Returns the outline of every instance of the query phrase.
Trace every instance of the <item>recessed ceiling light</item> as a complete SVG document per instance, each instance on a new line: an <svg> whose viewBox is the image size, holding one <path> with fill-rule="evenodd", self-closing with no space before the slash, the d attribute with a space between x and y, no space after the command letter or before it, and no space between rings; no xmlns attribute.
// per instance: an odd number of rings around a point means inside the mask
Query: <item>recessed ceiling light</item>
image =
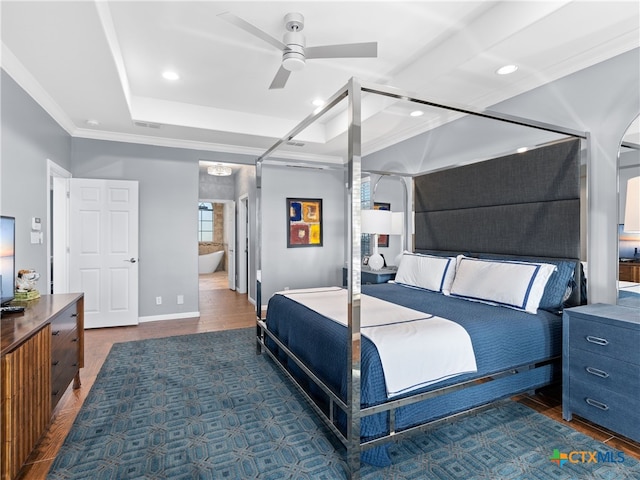
<svg viewBox="0 0 640 480"><path fill-rule="evenodd" d="M178 74L176 72L172 71L164 71L162 75L164 79L172 81L178 80L180 78Z"/></svg>
<svg viewBox="0 0 640 480"><path fill-rule="evenodd" d="M313 100L312 104L317 107L321 107L325 105L325 101L321 99L317 99Z"/></svg>
<svg viewBox="0 0 640 480"><path fill-rule="evenodd" d="M415 117L423 116L424 112L420 110L415 110L417 111L412 111L410 114L410 116Z"/></svg>
<svg viewBox="0 0 640 480"><path fill-rule="evenodd" d="M516 150L517 153L523 153L527 151L528 151L528 147L521 147Z"/></svg>
<svg viewBox="0 0 640 480"><path fill-rule="evenodd" d="M99 121L98 121L94 119L87 119L85 123L90 126L95 127L99 125Z"/></svg>
<svg viewBox="0 0 640 480"><path fill-rule="evenodd" d="M513 73L518 70L518 66L514 64L508 64L510 65L505 65L499 68L496 72L499 75L507 75Z"/></svg>

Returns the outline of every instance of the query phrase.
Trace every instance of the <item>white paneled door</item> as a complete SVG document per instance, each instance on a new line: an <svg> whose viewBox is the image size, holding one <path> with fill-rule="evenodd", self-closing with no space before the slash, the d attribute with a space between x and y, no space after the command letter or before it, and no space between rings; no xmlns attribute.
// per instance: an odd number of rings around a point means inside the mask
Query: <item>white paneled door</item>
<svg viewBox="0 0 640 480"><path fill-rule="evenodd" d="M138 182L128 181L72 178L70 184L70 239L69 272L71 292L84 292L85 328L109 327L138 324Z"/></svg>

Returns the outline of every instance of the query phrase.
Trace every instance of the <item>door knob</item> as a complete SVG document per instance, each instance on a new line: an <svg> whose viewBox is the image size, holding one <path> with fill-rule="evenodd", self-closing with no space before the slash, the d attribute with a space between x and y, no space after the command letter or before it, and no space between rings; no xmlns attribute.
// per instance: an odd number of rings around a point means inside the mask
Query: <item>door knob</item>
<svg viewBox="0 0 640 480"><path fill-rule="evenodd" d="M133 258L131 258L128 260L124 260L125 262L136 263L137 259L136 259L132 257Z"/></svg>

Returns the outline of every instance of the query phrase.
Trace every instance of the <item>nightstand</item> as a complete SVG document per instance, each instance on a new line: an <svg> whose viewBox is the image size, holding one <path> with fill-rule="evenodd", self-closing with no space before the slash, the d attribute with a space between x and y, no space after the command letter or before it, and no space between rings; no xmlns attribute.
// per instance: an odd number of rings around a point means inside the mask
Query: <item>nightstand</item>
<svg viewBox="0 0 640 480"><path fill-rule="evenodd" d="M385 283L396 278L395 277L397 272L397 267L387 267L374 271L363 266L361 272L361 284L376 284ZM343 286L347 285L348 268L343 267Z"/></svg>
<svg viewBox="0 0 640 480"><path fill-rule="evenodd" d="M575 414L634 440L640 441L640 313L638 309L606 304L593 304L565 310L563 316L563 418L570 421Z"/></svg>

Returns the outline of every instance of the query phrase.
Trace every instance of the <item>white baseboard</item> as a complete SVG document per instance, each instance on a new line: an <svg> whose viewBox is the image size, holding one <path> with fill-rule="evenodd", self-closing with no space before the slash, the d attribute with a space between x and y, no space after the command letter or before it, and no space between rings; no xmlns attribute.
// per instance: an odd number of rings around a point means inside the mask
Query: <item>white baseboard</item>
<svg viewBox="0 0 640 480"><path fill-rule="evenodd" d="M139 317L139 323L143 323L147 322L158 321L173 320L189 318L195 318L200 316L200 311L190 312L179 313L160 315Z"/></svg>

